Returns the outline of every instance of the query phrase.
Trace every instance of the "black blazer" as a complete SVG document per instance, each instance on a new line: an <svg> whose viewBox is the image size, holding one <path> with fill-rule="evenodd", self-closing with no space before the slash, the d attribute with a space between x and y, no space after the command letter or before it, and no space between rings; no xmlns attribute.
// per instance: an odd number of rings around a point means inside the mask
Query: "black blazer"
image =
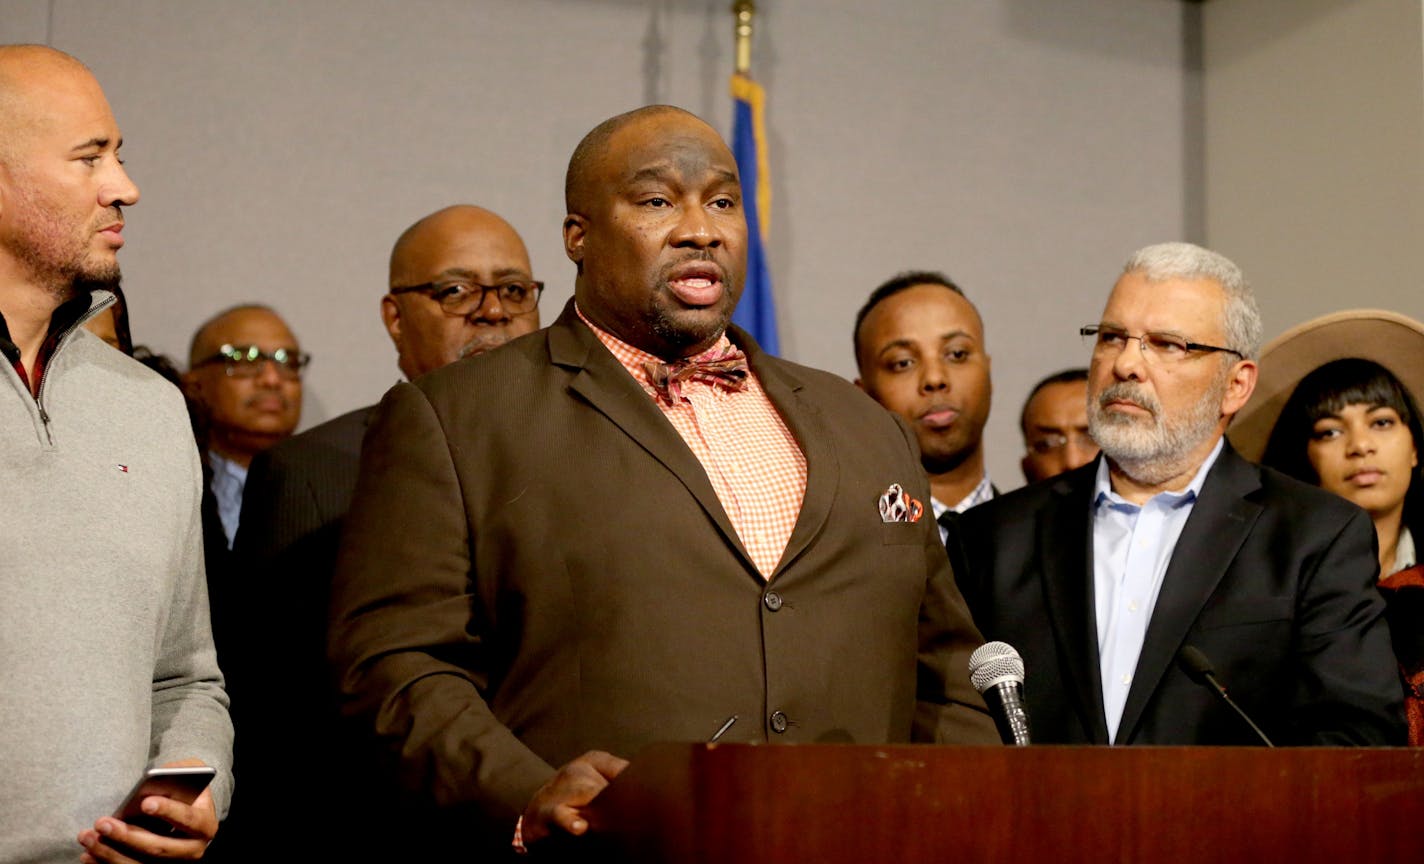
<svg viewBox="0 0 1424 864"><path fill-rule="evenodd" d="M1117 744L1254 744L1251 731L1203 687L1190 680L1174 661L1181 647L1192 644L1207 655L1236 700L1278 745L1403 744L1402 696L1377 581L1376 541L1372 523L1363 511L1341 498L1244 461L1227 443L1210 471L1176 546L1153 613L1119 727ZM959 518L958 532L968 564L959 584L985 637L1013 644L1025 658L1025 696L1036 743L1107 743L1094 608L1091 515L1097 459L1089 465L974 508Z"/></svg>
<svg viewBox="0 0 1424 864"><path fill-rule="evenodd" d="M237 736L234 770L243 791L235 793L232 812L211 849L218 861L400 860L386 827L398 821L387 790L395 781L375 763L376 749L364 746L352 726L341 723L325 654L328 602L341 528L356 484L362 440L375 406L368 406L338 417L284 441L253 458L245 485L241 524L229 557L222 662L232 696L232 714ZM292 829L295 824L362 827L358 831ZM281 853L273 852L272 841L280 837ZM293 806L303 815L294 823Z"/></svg>

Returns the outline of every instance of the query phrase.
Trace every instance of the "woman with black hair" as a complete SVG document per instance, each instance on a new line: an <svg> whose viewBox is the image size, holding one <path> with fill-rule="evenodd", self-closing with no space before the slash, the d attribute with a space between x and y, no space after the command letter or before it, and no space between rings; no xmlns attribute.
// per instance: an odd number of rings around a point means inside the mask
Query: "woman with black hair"
<svg viewBox="0 0 1424 864"><path fill-rule="evenodd" d="M1358 311L1336 314L1301 325L1271 343L1261 354L1259 388L1242 414L1240 427L1233 431L1233 441L1249 458L1259 456L1261 463L1340 495L1368 512L1375 524L1381 566L1379 587L1386 600L1393 644L1405 681L1411 745L1424 745L1424 566L1417 551L1424 542L1424 481L1419 456L1424 439L1418 403L1410 391L1424 392L1424 324L1390 313Z"/></svg>
<svg viewBox="0 0 1424 864"><path fill-rule="evenodd" d="M1378 538L1382 577L1417 565L1415 538L1424 543L1420 498L1424 493L1424 481L1420 481L1418 448L1424 441L1418 410L1408 390L1384 367L1370 360L1348 358L1327 363L1301 379L1287 402L1268 441L1262 463L1349 499L1371 514Z"/></svg>

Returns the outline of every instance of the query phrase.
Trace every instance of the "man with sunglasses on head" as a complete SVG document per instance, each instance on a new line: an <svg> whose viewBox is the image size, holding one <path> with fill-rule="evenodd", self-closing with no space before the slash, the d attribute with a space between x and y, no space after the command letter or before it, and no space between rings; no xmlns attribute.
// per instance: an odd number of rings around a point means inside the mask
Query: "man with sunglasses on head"
<svg viewBox="0 0 1424 864"><path fill-rule="evenodd" d="M217 525L209 524L209 548L220 540L222 549L230 549L238 526L247 471L254 456L293 434L299 421L302 403L301 372L310 358L301 352L295 337L280 316L271 308L257 304L245 304L222 311L199 327L190 346L189 370L184 376L185 390L193 406L202 435Z"/></svg>
<svg viewBox="0 0 1424 864"><path fill-rule="evenodd" d="M1405 743L1401 693L1376 580L1373 524L1364 512L1320 490L1244 461L1224 438L1227 425L1253 392L1262 327L1254 298L1239 268L1217 253L1182 242L1145 247L1130 257L1098 323L1081 329L1090 346L1087 421L1102 454L1089 464L967 512L957 525L969 567L960 584L986 637L1016 645L1027 667L1026 701L1035 743L1256 745L1263 739L1202 683L1203 654L1238 703L1275 745L1380 745Z"/></svg>
<svg viewBox="0 0 1424 864"><path fill-rule="evenodd" d="M356 484L362 440L375 406L365 406L301 433L255 456L247 476L242 523L234 547L235 568L244 575L230 584L234 616L264 624L236 633L223 644L223 665L235 698L243 790L215 850L238 861L261 855L265 841L280 833L291 860L403 860L409 855L409 839L387 831L386 826L407 823L395 815L401 805L386 792L395 783L369 758L369 747L339 722L325 657L327 604L340 531ZM399 371L409 380L461 359L490 350L540 327L538 301L543 285L533 279L527 249L514 227L490 210L458 204L422 217L399 236L390 255L388 290L379 303L380 314L395 347ZM287 769L298 763L327 778L322 796L309 798L303 807L320 809L317 823L362 825L361 831L288 836Z"/></svg>

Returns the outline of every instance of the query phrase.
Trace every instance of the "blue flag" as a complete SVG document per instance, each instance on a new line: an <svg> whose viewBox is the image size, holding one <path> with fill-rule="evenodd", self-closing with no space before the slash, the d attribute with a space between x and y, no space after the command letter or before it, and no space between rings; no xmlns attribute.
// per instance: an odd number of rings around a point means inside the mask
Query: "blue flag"
<svg viewBox="0 0 1424 864"><path fill-rule="evenodd" d="M734 101L732 148L740 176L748 231L747 264L744 291L731 320L751 334L765 351L774 355L780 354L771 280L765 251L770 215L771 193L764 119L765 94L761 86L745 76L734 74L731 79L731 91Z"/></svg>

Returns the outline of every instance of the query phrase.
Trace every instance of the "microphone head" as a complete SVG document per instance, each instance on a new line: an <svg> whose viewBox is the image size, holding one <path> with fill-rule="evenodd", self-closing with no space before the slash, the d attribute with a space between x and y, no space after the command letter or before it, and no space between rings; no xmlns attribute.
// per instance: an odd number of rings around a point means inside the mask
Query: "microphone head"
<svg viewBox="0 0 1424 864"><path fill-rule="evenodd" d="M982 694L993 686L1006 682L1022 685L1024 681L1024 663L1016 649L1006 643L996 641L985 643L973 652L969 660L969 669L971 681L976 690Z"/></svg>
<svg viewBox="0 0 1424 864"><path fill-rule="evenodd" d="M1210 661L1203 652L1191 645L1184 645L1177 654L1178 665L1193 681L1199 684L1207 684L1209 679L1215 677L1215 671Z"/></svg>

